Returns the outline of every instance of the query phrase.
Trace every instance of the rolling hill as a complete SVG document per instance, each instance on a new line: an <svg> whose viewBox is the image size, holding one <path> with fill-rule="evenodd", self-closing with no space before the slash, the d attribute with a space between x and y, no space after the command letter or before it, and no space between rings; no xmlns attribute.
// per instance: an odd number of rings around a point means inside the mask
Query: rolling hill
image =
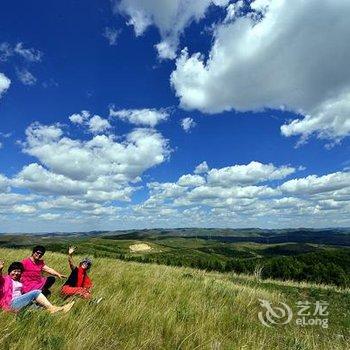
<svg viewBox="0 0 350 350"><path fill-rule="evenodd" d="M350 338L350 301L349 290L328 286L267 280L261 281L251 276L236 275L232 273L225 274L194 269L128 262L106 258L96 258L91 275L95 284L94 294L105 299L99 304L94 306L79 299L70 314L52 316L41 310L29 310L18 315L0 312L0 348L12 350L53 349L57 350L104 349L213 349L217 350L230 349L322 349L348 349ZM328 329L318 326L298 326L294 321L269 327L262 325L258 318L258 313L262 310L259 299L270 301L276 305L283 302L289 305L294 311L297 300L303 300L312 303L322 300L329 301ZM67 273L68 269L65 255L49 252L44 256L48 264ZM0 248L0 255L7 263L23 258L29 254L29 250ZM61 303L56 284L54 291L53 301Z"/></svg>

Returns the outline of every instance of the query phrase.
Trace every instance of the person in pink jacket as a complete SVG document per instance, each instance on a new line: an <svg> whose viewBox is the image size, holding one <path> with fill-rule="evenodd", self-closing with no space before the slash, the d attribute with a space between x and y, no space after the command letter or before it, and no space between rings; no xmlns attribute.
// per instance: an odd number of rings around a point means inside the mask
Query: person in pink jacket
<svg viewBox="0 0 350 350"><path fill-rule="evenodd" d="M52 268L46 265L43 259L46 250L44 246L38 245L33 248L31 256L22 260L21 262L24 266L24 270L22 276L23 290L24 294L33 290L41 290L43 294L48 298L51 294L50 289L55 282L55 276L61 279L62 278L66 277ZM41 274L44 272L52 276L45 277Z"/></svg>
<svg viewBox="0 0 350 350"><path fill-rule="evenodd" d="M20 282L22 273L24 269L23 264L19 262L15 262L11 263L8 269L8 275L3 276L2 273L4 266L4 262L0 259L0 306L3 310L16 312L35 302L45 308L51 313L55 313L59 311L68 312L73 306L74 302L69 303L61 307L51 304L46 297L42 294L41 290L33 290L27 293L23 293L22 289L24 285Z"/></svg>

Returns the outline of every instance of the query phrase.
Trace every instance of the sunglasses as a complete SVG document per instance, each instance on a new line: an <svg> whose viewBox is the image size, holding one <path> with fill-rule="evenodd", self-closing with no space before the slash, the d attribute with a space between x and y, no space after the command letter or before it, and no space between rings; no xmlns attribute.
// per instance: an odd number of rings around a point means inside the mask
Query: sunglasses
<svg viewBox="0 0 350 350"><path fill-rule="evenodd" d="M35 254L41 257L42 255L43 257L44 253L40 251L36 251Z"/></svg>

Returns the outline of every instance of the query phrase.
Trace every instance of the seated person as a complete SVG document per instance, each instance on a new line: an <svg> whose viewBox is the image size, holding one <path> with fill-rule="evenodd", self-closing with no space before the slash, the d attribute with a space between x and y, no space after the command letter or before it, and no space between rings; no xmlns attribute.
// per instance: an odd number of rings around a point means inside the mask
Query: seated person
<svg viewBox="0 0 350 350"><path fill-rule="evenodd" d="M26 293L33 290L41 290L43 294L47 297L51 294L50 288L55 282L55 276L61 278L66 277L53 269L47 266L42 258L44 255L46 250L45 247L38 245L33 248L31 256L22 260L21 263L23 264L24 268L21 281L23 284L23 292ZM42 276L42 271L54 276L44 277Z"/></svg>
<svg viewBox="0 0 350 350"><path fill-rule="evenodd" d="M5 263L0 259L0 308L1 308L7 311L12 311L16 312L35 302L45 308L51 313L55 313L60 311L67 312L72 308L74 302L69 303L61 307L51 304L45 296L41 292L41 290L33 290L24 294L22 289L23 285L20 281L24 268L21 262L15 262L11 263L8 269L8 275L3 276L2 271Z"/></svg>
<svg viewBox="0 0 350 350"><path fill-rule="evenodd" d="M74 247L69 247L68 252L68 260L71 271L71 273L61 290L61 294L66 297L71 296L78 296L84 299L90 299L92 295L91 294L92 284L91 280L87 274L92 264L92 260L88 258L83 259L79 264L79 266L75 266L72 256L76 248Z"/></svg>

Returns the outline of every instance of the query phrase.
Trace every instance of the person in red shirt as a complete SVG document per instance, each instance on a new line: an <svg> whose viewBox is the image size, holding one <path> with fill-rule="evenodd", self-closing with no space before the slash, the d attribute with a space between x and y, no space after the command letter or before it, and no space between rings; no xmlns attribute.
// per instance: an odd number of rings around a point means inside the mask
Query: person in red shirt
<svg viewBox="0 0 350 350"><path fill-rule="evenodd" d="M78 296L84 299L91 299L92 296L91 291L93 286L91 280L87 274L92 264L92 260L88 258L84 258L77 267L74 263L72 255L76 249L75 247L69 247L68 252L68 260L71 271L71 273L67 280L61 289L61 293L63 297L74 296Z"/></svg>
<svg viewBox="0 0 350 350"><path fill-rule="evenodd" d="M23 292L25 293L29 292L33 290L41 290L43 294L47 297L49 297L51 293L50 289L55 282L55 276L61 279L62 278L66 277L52 268L46 265L43 259L46 250L44 246L38 245L33 248L31 256L22 260L21 262L24 266L24 270L22 274L21 281L23 285ZM44 272L52 276L46 277L42 277L42 272Z"/></svg>

